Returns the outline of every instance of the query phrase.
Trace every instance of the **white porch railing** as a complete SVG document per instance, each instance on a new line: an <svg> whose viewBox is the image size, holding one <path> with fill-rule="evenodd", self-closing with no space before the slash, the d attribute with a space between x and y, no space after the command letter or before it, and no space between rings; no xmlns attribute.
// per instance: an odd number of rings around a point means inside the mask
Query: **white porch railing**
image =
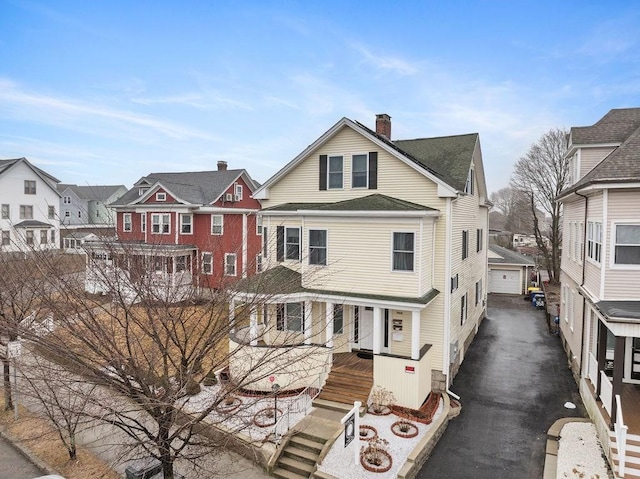
<svg viewBox="0 0 640 479"><path fill-rule="evenodd" d="M598 363L596 358L593 354L589 353L588 358L588 376L592 383L595 384L597 380L598 372Z"/></svg>
<svg viewBox="0 0 640 479"><path fill-rule="evenodd" d="M616 439L618 455L618 476L623 478L625 473L626 451L626 441L628 428L624 423L620 395L615 395L616 405L616 419L614 429Z"/></svg>
<svg viewBox="0 0 640 479"><path fill-rule="evenodd" d="M613 396L613 387L611 382L606 374L602 370L600 373L600 397L603 406L609 415L611 415L611 408Z"/></svg>

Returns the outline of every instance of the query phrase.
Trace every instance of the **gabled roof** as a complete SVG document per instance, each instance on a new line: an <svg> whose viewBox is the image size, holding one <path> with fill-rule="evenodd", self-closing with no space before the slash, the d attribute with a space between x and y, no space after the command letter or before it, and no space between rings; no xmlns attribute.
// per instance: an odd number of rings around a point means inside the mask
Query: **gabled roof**
<svg viewBox="0 0 640 479"><path fill-rule="evenodd" d="M120 189L126 187L123 185L104 185L84 186L80 186L72 184L58 184L57 188L60 193L62 193L68 188L75 192L78 197L85 200L103 201L107 200Z"/></svg>
<svg viewBox="0 0 640 479"><path fill-rule="evenodd" d="M326 132L262 185L256 192L261 192L277 182L313 151L318 148L344 127L349 127L371 140L387 151L433 180L438 184L446 187L453 193L463 191L479 135L476 133L453 136L392 141L356 121L343 117Z"/></svg>
<svg viewBox="0 0 640 479"><path fill-rule="evenodd" d="M127 205L138 201L140 197L138 190L140 186L148 187L159 184L174 196L191 204L206 205L215 202L238 178L243 177L253 192L256 188L256 184L244 169L189 172L152 173L142 178L135 183L134 187L119 199L111 204L117 206Z"/></svg>
<svg viewBox="0 0 640 479"><path fill-rule="evenodd" d="M26 228L24 229L33 228L53 228L53 225L52 225L48 223L37 220L24 220L14 225L15 228Z"/></svg>
<svg viewBox="0 0 640 479"><path fill-rule="evenodd" d="M576 145L602 144L615 143L621 143L625 141L633 131L640 127L640 108L629 108L625 109L612 109L602 118L598 122L591 126L571 128L570 132L572 143Z"/></svg>
<svg viewBox="0 0 640 479"><path fill-rule="evenodd" d="M488 256L488 264L501 264L534 266L535 264L533 260L521 254L503 247L493 244L488 247L495 254L501 256L498 258Z"/></svg>
<svg viewBox="0 0 640 479"><path fill-rule="evenodd" d="M22 157L23 158L0 160L0 176L9 171L11 168L20 163L24 163L38 176L53 189L57 194L56 185L61 181L39 168L30 163L26 158Z"/></svg>
<svg viewBox="0 0 640 479"><path fill-rule="evenodd" d="M277 211L430 211L434 212L438 210L426 206L380 194L373 194L362 197L335 202L325 203L286 203L263 209L262 212Z"/></svg>

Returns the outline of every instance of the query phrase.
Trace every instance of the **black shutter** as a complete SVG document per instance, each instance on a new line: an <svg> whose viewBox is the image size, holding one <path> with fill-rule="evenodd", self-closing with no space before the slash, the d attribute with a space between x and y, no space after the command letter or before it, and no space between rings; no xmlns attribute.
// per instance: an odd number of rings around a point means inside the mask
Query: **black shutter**
<svg viewBox="0 0 640 479"><path fill-rule="evenodd" d="M327 155L320 155L319 176L319 190L327 190Z"/></svg>
<svg viewBox="0 0 640 479"><path fill-rule="evenodd" d="M377 152L370 152L369 155L369 189L377 189L378 157Z"/></svg>
<svg viewBox="0 0 640 479"><path fill-rule="evenodd" d="M262 245L263 250L262 254L265 259L268 257L268 232L267 227L263 227L262 231L263 237L263 247Z"/></svg>
<svg viewBox="0 0 640 479"><path fill-rule="evenodd" d="M277 229L277 261L280 262L284 261L284 226L278 226Z"/></svg>

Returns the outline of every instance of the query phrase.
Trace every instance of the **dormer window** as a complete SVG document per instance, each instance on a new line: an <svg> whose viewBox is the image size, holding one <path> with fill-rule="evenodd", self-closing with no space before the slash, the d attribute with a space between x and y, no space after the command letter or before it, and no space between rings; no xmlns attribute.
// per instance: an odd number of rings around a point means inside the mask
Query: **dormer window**
<svg viewBox="0 0 640 479"><path fill-rule="evenodd" d="M243 186L240 184L236 184L235 187L235 201L239 201L243 199Z"/></svg>
<svg viewBox="0 0 640 479"><path fill-rule="evenodd" d="M156 192L156 201L161 202L167 201L166 200L166 193L162 192L158 192L157 194Z"/></svg>
<svg viewBox="0 0 640 479"><path fill-rule="evenodd" d="M471 195L475 194L474 193L474 170L470 169L468 173L468 174L465 186L464 193Z"/></svg>
<svg viewBox="0 0 640 479"><path fill-rule="evenodd" d="M141 196L145 194L148 190L150 188L146 187L140 187L138 191L139 196Z"/></svg>

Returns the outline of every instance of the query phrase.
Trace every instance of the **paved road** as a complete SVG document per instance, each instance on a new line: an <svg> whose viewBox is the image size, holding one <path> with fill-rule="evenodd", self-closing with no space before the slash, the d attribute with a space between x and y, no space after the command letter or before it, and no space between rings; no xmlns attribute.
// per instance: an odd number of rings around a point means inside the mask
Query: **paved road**
<svg viewBox="0 0 640 479"><path fill-rule="evenodd" d="M38 468L29 461L10 444L0 437L0 477L3 479L30 479L39 476L43 474Z"/></svg>
<svg viewBox="0 0 640 479"><path fill-rule="evenodd" d="M518 478L539 479L543 474L547 430L558 418L570 416L584 416L584 410L576 384L567 366L567 362L558 337L547 332L544 314L532 308L520 298L512 299L501 297L490 298L488 314L468 352L451 389L461 396L462 410L461 415L452 420L432 455L418 475L419 479L447 478L452 479L509 479ZM566 400L575 403L579 407L573 410L564 408Z"/></svg>

